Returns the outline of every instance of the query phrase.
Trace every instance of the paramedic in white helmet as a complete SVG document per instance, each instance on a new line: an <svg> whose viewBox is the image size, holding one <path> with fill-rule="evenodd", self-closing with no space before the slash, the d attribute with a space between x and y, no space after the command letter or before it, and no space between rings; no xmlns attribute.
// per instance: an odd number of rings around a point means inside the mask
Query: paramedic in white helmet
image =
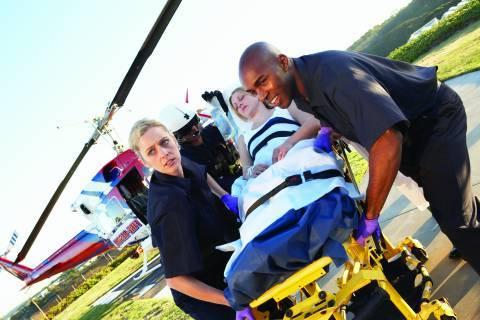
<svg viewBox="0 0 480 320"><path fill-rule="evenodd" d="M161 109L159 120L166 124L167 128L171 131L179 142L181 155L199 164L206 166L207 171L226 192L231 193L231 187L235 179L242 175L242 171L240 165L238 153L232 142L224 140L218 128L213 124L202 127L200 120L197 114L187 106L169 106Z"/></svg>

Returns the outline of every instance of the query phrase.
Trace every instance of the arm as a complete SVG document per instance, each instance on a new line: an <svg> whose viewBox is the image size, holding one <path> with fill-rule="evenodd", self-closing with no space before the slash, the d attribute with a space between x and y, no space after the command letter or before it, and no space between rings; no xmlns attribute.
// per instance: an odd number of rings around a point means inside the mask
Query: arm
<svg viewBox="0 0 480 320"><path fill-rule="evenodd" d="M212 193L216 195L219 199L220 198L226 194L228 194L227 193L207 172L207 178L206 180L209 187Z"/></svg>
<svg viewBox="0 0 480 320"><path fill-rule="evenodd" d="M374 219L378 217L388 195L399 169L401 159L403 136L401 132L391 127L383 133L374 143L371 148L369 155L369 183L367 189L367 204L366 219Z"/></svg>
<svg viewBox="0 0 480 320"><path fill-rule="evenodd" d="M247 172L248 168L252 166L253 164L252 160L248 152L243 135L241 135L238 139L238 143L237 143L241 166L242 166L243 178L248 179L249 177Z"/></svg>
<svg viewBox="0 0 480 320"><path fill-rule="evenodd" d="M247 149L243 135L242 134L239 138L237 143L240 160L241 165L244 179L248 180L250 178L257 176L268 168L268 166L263 164L259 164L250 170L252 174L249 174L248 170L253 166L253 162Z"/></svg>
<svg viewBox="0 0 480 320"><path fill-rule="evenodd" d="M229 306L229 305L221 290L212 287L190 276L182 275L166 279L167 285L171 288L183 293L189 296L200 300L205 301L212 303L224 305Z"/></svg>
<svg viewBox="0 0 480 320"><path fill-rule="evenodd" d="M315 137L320 129L320 121L311 114L305 112L301 110L293 103L293 104L289 106L288 110L291 115L295 120L301 124L301 126L293 135L288 138L286 142L290 143L294 145L301 140Z"/></svg>
<svg viewBox="0 0 480 320"><path fill-rule="evenodd" d="M238 216L239 215L238 202L238 198L229 194L207 173L207 183L212 193L216 195L224 204L227 208Z"/></svg>
<svg viewBox="0 0 480 320"><path fill-rule="evenodd" d="M309 138L312 138L316 136L320 128L320 121L310 114L300 110L295 104L291 104L288 109L289 112L294 119L301 124L301 127L280 146L274 150L272 157L273 162L283 159L288 152L298 141Z"/></svg>

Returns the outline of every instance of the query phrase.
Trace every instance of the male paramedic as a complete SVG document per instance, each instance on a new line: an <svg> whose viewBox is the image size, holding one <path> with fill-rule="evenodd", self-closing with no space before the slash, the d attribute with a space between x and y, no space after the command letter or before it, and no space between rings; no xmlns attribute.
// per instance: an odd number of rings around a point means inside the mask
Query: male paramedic
<svg viewBox="0 0 480 320"><path fill-rule="evenodd" d="M436 67L422 67L367 54L339 51L327 51L295 58L288 57L268 43L260 42L251 45L243 52L239 64L239 75L243 86L270 107L287 108L293 99L300 109L314 114L324 126L329 126L350 140L359 143L369 151L369 181L366 198L367 209L359 224L356 236L359 243L363 244L366 237L379 231L378 218L398 171L412 178L423 188L426 199L430 202L432 214L443 231L466 260L480 275L480 256L477 248L480 243L479 199L473 196L470 180L470 164L466 140L466 116L462 101L455 91L437 80Z"/></svg>

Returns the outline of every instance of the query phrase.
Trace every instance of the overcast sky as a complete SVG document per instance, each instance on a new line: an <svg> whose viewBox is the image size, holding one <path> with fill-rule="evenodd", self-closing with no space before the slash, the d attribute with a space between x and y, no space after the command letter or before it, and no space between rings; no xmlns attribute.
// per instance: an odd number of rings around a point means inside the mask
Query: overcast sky
<svg viewBox="0 0 480 320"><path fill-rule="evenodd" d="M1 150L0 184L2 204L0 231L0 253L4 250L13 231L17 229L22 245L52 194L93 131L87 122L101 114L114 95L135 56L163 6L164 0L40 1L2 0L0 4L0 37L2 44L0 64L0 88L2 103L0 110ZM255 41L269 41L288 55L295 56L330 49L345 49L373 26L382 22L407 4L408 0L320 1L244 0L238 1L206 0L202 1L184 0L152 56L145 66L123 108L114 119L113 125L124 144L131 124L140 117L154 115L162 105L183 101L186 89L190 91L190 101L196 106L204 105L200 95L202 91L230 87L238 82L237 71L238 58L245 47ZM70 205L92 176L115 154L107 142L101 141L89 153L57 204L33 248L23 263L33 268L88 224L86 220L70 212ZM20 291L22 282L2 271L0 277L3 292L9 292L0 299L0 315L6 313L36 290ZM44 280L37 288L46 285Z"/></svg>

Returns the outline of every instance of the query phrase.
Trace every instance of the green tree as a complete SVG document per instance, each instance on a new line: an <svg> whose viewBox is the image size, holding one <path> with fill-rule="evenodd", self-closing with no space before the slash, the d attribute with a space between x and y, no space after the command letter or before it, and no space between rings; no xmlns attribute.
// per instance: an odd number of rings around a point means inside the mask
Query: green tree
<svg viewBox="0 0 480 320"><path fill-rule="evenodd" d="M374 27L365 34L347 49L350 50L374 54L382 56L387 56L391 51L407 42L411 34L431 20L436 17L438 18L452 6L458 4L461 0L431 0L427 1L421 0L413 0L404 8L381 24Z"/></svg>

